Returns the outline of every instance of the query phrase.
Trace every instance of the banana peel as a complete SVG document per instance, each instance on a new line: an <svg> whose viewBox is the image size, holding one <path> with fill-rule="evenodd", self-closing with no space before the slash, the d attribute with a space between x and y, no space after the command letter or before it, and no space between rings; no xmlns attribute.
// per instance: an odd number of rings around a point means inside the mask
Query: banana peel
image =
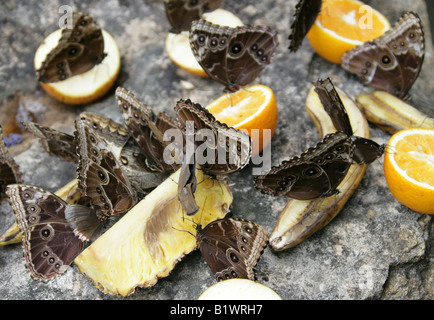
<svg viewBox="0 0 434 320"><path fill-rule="evenodd" d="M269 244L274 251L281 251L292 247L300 243L325 226L337 215L354 192L362 179L366 170L367 165L352 164L345 178L338 187L340 193L334 196L312 200L299 200L291 199L284 208L279 217L275 227L271 233L269 239ZM317 94L312 86L309 91L305 106L306 110L316 125L322 139L327 134L337 131L330 118L324 109ZM347 96L344 92L336 88L350 119L354 134L365 138L369 138L369 129L367 120L363 114L352 99Z"/></svg>
<svg viewBox="0 0 434 320"><path fill-rule="evenodd" d="M434 128L434 118L431 118L421 112L403 101L387 92L381 91L375 91L368 94L361 94L356 97L356 101L359 107L365 115L368 121L374 124L383 130L391 134L395 133L398 131L410 128Z"/></svg>
<svg viewBox="0 0 434 320"><path fill-rule="evenodd" d="M81 196L81 192L78 186L78 179L73 179L65 185L55 192L55 194L70 204L77 203ZM4 246L23 242L22 241L22 233L16 221L8 229L8 230L0 236L0 245Z"/></svg>

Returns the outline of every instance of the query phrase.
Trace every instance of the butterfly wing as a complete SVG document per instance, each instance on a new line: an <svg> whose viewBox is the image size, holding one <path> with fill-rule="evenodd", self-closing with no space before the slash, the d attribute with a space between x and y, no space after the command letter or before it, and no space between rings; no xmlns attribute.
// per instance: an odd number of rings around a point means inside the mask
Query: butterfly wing
<svg viewBox="0 0 434 320"><path fill-rule="evenodd" d="M203 68L211 78L226 86L229 91L235 91L253 81L258 75L270 62L278 43L277 36L277 32L268 27L258 26L244 26L235 28L225 27L213 24L210 22L202 19L192 22L190 32L190 44L193 50L194 55Z"/></svg>
<svg viewBox="0 0 434 320"><path fill-rule="evenodd" d="M17 217L17 221L20 228L23 233L23 247L26 260L26 265L34 278L45 281L62 274L73 261L78 254L82 251L83 245L82 241L76 236L65 218L65 209L68 205L65 201L53 194L37 187L16 184L8 186L7 193L11 205Z"/></svg>
<svg viewBox="0 0 434 320"><path fill-rule="evenodd" d="M75 75L83 73L91 69L105 58L104 49L104 42L101 29L94 19L84 12L74 12L72 16L73 22L73 29L63 28L62 35L57 46L48 54L40 69L37 70L38 81L43 82L56 82L64 80Z"/></svg>
<svg viewBox="0 0 434 320"><path fill-rule="evenodd" d="M227 125L216 120L212 114L198 104L190 101L180 99L175 107L181 131L187 132L188 122L193 123L195 139L194 137L195 146L196 160L204 172L210 175L222 175L234 172L241 169L249 163L252 151L250 136L243 132L227 126Z"/></svg>
<svg viewBox="0 0 434 320"><path fill-rule="evenodd" d="M291 25L291 33L288 38L290 41L289 50L292 52L296 52L301 45L306 35L314 23L321 9L322 4L322 0L300 0L296 6L295 18Z"/></svg>
<svg viewBox="0 0 434 320"><path fill-rule="evenodd" d="M162 115L157 126L156 124L157 118L150 108L149 108L138 100L132 93L123 88L118 87L116 91L116 98L126 124L133 137L148 159L149 165L149 169L162 172L165 171L170 171L173 169L171 165L166 164L164 160L164 151L166 144L163 139L164 132L160 130L160 126L165 128L170 126L170 121L164 122Z"/></svg>
<svg viewBox="0 0 434 320"><path fill-rule="evenodd" d="M417 78L419 74L424 58L425 44L423 28L419 16L414 12L407 12L397 21L393 28L380 37L355 48L345 53L342 59L342 67L352 73L359 77L362 82L379 90L386 91L399 97L404 97L408 92Z"/></svg>
<svg viewBox="0 0 434 320"><path fill-rule="evenodd" d="M166 13L168 20L172 27L170 32L177 33L189 30L192 21L200 19L203 13L209 11L217 9L221 4L222 0L193 0L195 1L187 0L166 0L164 1Z"/></svg>
<svg viewBox="0 0 434 320"><path fill-rule="evenodd" d="M60 159L74 163L78 163L78 156L76 152L77 146L77 142L74 136L65 133L52 128L46 127L34 122L24 122L23 124L25 128L37 137L42 146L45 151L51 155L55 155Z"/></svg>
<svg viewBox="0 0 434 320"><path fill-rule="evenodd" d="M239 219L228 218L214 221L207 225L203 230L199 229L197 237L200 250L203 257L209 266L217 281L233 278L242 278L254 280L254 268L259 260L266 246L268 239L267 232L259 225L250 221Z"/></svg>
<svg viewBox="0 0 434 320"><path fill-rule="evenodd" d="M194 194L196 190L197 185L196 172L196 168L195 155L193 154L189 157L185 153L183 163L180 172L178 183L178 189L177 193L178 199L183 209L187 215L193 215L198 212L199 208L195 200Z"/></svg>
<svg viewBox="0 0 434 320"><path fill-rule="evenodd" d="M0 127L0 203L4 200L6 196L5 192L8 185L22 182L21 174L18 166L12 157L9 153L5 144L4 144L1 125Z"/></svg>
<svg viewBox="0 0 434 320"><path fill-rule="evenodd" d="M83 191L85 196L90 197L92 205L97 206L101 209L99 213L101 218L117 215L124 214L134 206L137 200L135 192L113 153L86 122L78 120L76 122L77 138L79 142L78 152L79 156L78 174L79 184Z"/></svg>
<svg viewBox="0 0 434 320"><path fill-rule="evenodd" d="M341 131L345 133L350 136L352 136L353 132L351 124L348 115L344 106L330 78L321 81L321 79L314 83L315 89L324 108L327 113L330 117L337 131Z"/></svg>
<svg viewBox="0 0 434 320"><path fill-rule="evenodd" d="M254 177L255 187L265 194L285 196L296 199L303 200L309 200L327 196L336 193L336 189L347 173L351 164L354 147L348 135L342 132L337 132L328 135L319 143L315 147L308 150L299 157L295 157L271 169L269 173Z"/></svg>

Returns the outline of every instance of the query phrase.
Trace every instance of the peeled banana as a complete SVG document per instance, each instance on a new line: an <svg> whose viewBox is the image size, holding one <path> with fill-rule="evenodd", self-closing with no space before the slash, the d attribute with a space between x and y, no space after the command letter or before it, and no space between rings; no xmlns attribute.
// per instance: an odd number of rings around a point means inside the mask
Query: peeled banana
<svg viewBox="0 0 434 320"><path fill-rule="evenodd" d="M429 117L400 99L384 91L377 91L367 94L361 94L355 98L359 107L363 112L368 120L390 134L394 134L398 131L409 128L434 128L434 118Z"/></svg>
<svg viewBox="0 0 434 320"><path fill-rule="evenodd" d="M342 182L338 187L340 193L334 196L312 200L303 201L292 199L289 201L281 213L275 227L271 233L269 239L270 246L276 251L280 251L295 246L329 223L339 212L354 192L363 177L366 169L366 165L352 164L346 176ZM315 123L322 139L328 133L337 131L330 118L324 109L317 94L312 86L308 94L305 108ZM348 114L354 134L361 137L369 138L369 127L366 119L355 103L342 91L336 88Z"/></svg>

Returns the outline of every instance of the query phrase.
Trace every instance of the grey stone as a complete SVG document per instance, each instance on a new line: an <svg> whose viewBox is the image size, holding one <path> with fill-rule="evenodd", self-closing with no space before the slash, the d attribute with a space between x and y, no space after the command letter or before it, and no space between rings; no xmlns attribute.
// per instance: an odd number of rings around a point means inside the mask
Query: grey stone
<svg viewBox="0 0 434 320"><path fill-rule="evenodd" d="M338 216L327 226L294 248L277 253L267 248L256 269L258 281L272 288L285 299L433 299L433 230L431 217L414 212L398 203L388 190L382 171L382 159L369 166L360 186ZM209 79L197 78L179 70L170 60L165 52L164 41L169 25L166 21L163 3L157 1L74 1L76 8L88 12L116 39L122 54L122 69L117 84L135 92L140 99L158 111L173 113L173 107L178 98L188 98L205 105L222 94L222 86ZM245 23L270 25L278 30L280 45L273 60L256 81L273 88L279 108L279 121L272 143L272 163L277 164L316 144L319 138L315 125L303 108L311 82L331 75L334 83L352 97L373 90L364 86L338 66L327 62L315 54L306 39L298 53L289 54L287 36L297 0L280 0L244 1L226 1L223 7L237 14ZM22 90L28 108L33 110L39 122L72 133L73 119L84 110L108 115L117 121L122 121L112 90L105 98L90 105L78 107L65 106L47 96L37 83L33 69L33 55L43 38L56 29L59 17L58 8L71 1L18 1L8 0L0 3L0 90L2 101L18 90ZM0 299L119 299L104 294L79 272L75 264L63 275L45 284L31 279L29 273L25 268L21 245L0 246ZM215 281L199 252L195 251L181 261L168 277L162 279L152 288L139 290L125 299L195 299ZM25 183L39 186L51 191L56 190L75 177L75 166L47 155L30 136L23 144L10 149L24 174ZM234 198L232 215L254 220L271 232L287 200L263 195L254 189L251 176L251 165L230 177ZM410 9L419 13L425 25L427 52L422 71L412 90L419 102L432 101L434 97L432 45L426 6L422 0L406 1L402 0L388 1L365 1L382 12L393 23L402 12ZM0 232L4 232L15 219L10 208L6 202L0 206ZM386 143L391 136L371 125L371 138L380 143ZM0 124L5 125L11 112L6 102L0 109ZM192 83L196 89L186 90L180 83L181 79ZM420 108L432 115L432 106L420 102Z"/></svg>

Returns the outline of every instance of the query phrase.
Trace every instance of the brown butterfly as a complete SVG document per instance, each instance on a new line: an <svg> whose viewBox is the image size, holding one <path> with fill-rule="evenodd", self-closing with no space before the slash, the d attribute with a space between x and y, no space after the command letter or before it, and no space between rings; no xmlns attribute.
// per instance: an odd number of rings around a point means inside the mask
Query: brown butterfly
<svg viewBox="0 0 434 320"><path fill-rule="evenodd" d="M401 98L405 97L420 73L424 58L425 48L425 42L423 29L421 21L416 12L408 12L401 16L392 28L380 37L365 43L345 53L342 59L342 67L346 70L356 75L362 82L379 90L386 91Z"/></svg>
<svg viewBox="0 0 434 320"><path fill-rule="evenodd" d="M296 6L295 18L291 25L291 29L292 31L288 38L290 41L289 50L293 52L297 51L301 45L306 35L314 23L321 9L322 4L322 0L300 0Z"/></svg>
<svg viewBox="0 0 434 320"><path fill-rule="evenodd" d="M18 166L15 161L9 153L7 148L3 140L2 128L0 125L0 203L4 201L6 197L6 187L11 184L20 183L22 182L22 177Z"/></svg>
<svg viewBox="0 0 434 320"><path fill-rule="evenodd" d="M260 26L243 26L235 28L225 27L217 25L205 20L201 19L192 22L190 32L190 45L197 60L202 67L211 78L225 86L225 90L233 92L253 81L258 75L270 62L275 50L278 45L277 32L268 27Z"/></svg>
<svg viewBox="0 0 434 320"><path fill-rule="evenodd" d="M204 229L199 223L197 226L197 233L196 237L199 248L203 257L213 273L217 281L235 278L241 278L255 280L254 268L258 262L267 244L268 238L267 233L263 227L253 222L242 219L230 218L226 218L211 222Z"/></svg>
<svg viewBox="0 0 434 320"><path fill-rule="evenodd" d="M165 7L167 18L171 25L171 30L169 31L175 33L179 33L182 31L186 31L190 29L191 23L192 21L197 20L201 18L204 12L211 11L216 9L221 6L222 0L164 0Z"/></svg>
<svg viewBox="0 0 434 320"><path fill-rule="evenodd" d="M23 249L27 267L31 273L32 277L43 281L47 281L65 272L74 259L83 250L83 241L76 236L73 229L70 225L65 216L65 209L70 205L54 194L37 187L19 184L13 185L9 185L6 192L10 203L16 215L18 224L23 234Z"/></svg>
<svg viewBox="0 0 434 320"><path fill-rule="evenodd" d="M91 69L96 65L102 62L106 55L104 52L104 41L101 28L93 18L86 13L82 12L74 12L72 16L73 25L72 29L64 28L60 39L57 45L47 56L41 67L36 72L38 81L43 82L56 82L64 80L68 78L85 72Z"/></svg>

